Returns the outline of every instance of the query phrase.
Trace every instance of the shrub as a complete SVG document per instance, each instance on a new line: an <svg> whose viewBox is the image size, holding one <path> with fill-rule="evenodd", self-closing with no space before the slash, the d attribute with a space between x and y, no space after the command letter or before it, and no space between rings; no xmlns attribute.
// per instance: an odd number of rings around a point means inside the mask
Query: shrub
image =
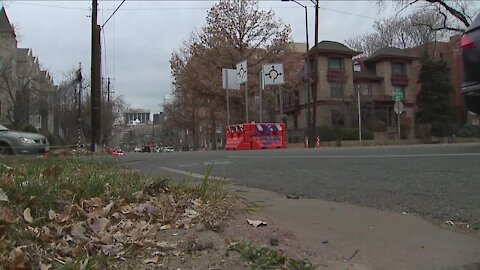
<svg viewBox="0 0 480 270"><path fill-rule="evenodd" d="M325 127L317 128L317 134L320 138L321 141L329 141L350 140L359 140L359 135L358 128L345 128ZM373 140L373 133L366 129L362 129L362 139L367 140Z"/></svg>
<svg viewBox="0 0 480 270"><path fill-rule="evenodd" d="M479 138L480 136L480 126L469 125L465 125L458 131L457 135L458 137L471 138Z"/></svg>

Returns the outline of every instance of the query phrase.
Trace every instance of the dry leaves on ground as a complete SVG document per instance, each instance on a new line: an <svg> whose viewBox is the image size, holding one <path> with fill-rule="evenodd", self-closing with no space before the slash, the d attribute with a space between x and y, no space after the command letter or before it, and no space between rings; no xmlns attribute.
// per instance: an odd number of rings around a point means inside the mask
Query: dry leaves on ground
<svg viewBox="0 0 480 270"><path fill-rule="evenodd" d="M23 217L27 229L35 238L40 246L44 248L42 262L36 261L36 268L48 269L53 263L64 263L75 262L76 258L86 253L91 255L100 254L121 260L141 254L145 264L150 264L158 262L160 258L168 253L182 254L179 250L179 243L168 243L158 237L158 231L174 228L191 228L202 222L203 216L215 213L213 206L198 199L193 199L186 196L176 196L167 190L152 196L144 193L140 194L136 202L130 203L123 199L107 202L97 197L66 206L63 212L56 213L53 209L45 213L45 223L35 222L29 207L23 211ZM0 265L10 269L12 265L29 264L28 257L23 256L16 246L13 250L15 254L7 256L0 255ZM16 219L13 213L7 208L0 205L0 224L13 224ZM16 268L11 269L25 269L29 268Z"/></svg>

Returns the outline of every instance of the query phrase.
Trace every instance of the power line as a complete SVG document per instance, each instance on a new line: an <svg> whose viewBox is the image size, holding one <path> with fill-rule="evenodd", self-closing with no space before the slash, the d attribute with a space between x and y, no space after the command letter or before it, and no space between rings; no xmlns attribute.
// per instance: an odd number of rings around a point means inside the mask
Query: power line
<svg viewBox="0 0 480 270"><path fill-rule="evenodd" d="M120 4L114 11L110 16L104 23L101 27L102 30L104 27L108 22L115 14L119 9L125 2L127 0L123 0Z"/></svg>
<svg viewBox="0 0 480 270"><path fill-rule="evenodd" d="M21 1L12 1L11 4L16 4L27 5L36 6L49 7L62 9L73 10L89 11L91 9L87 8L83 8L71 7L55 5L45 4L34 3Z"/></svg>
<svg viewBox="0 0 480 270"><path fill-rule="evenodd" d="M104 63L103 67L104 67L105 76L109 76L108 71L107 54L106 37L105 37L106 35L105 30L102 29L104 33L103 34L102 36L103 40L103 48L104 54L103 52L104 59ZM102 21L105 17L104 12L104 5L102 1Z"/></svg>
<svg viewBox="0 0 480 270"><path fill-rule="evenodd" d="M121 11L160 11L183 10L201 10L203 11L208 10L212 7L162 7L158 8L126 8ZM22 4L27 5L48 7L65 9L72 10L77 10L88 11L88 8L81 8L62 6L57 5L41 4L28 2L18 1L12 1L13 4ZM360 14L353 13L324 7L320 6L320 10L321 9L338 13L348 15L369 19L373 20L377 20L377 18ZM260 9L265 9L270 8L279 9L298 8L294 7L282 5L283 6L265 6ZM109 9L103 9L106 11L111 10L115 10L111 17L126 0L123 0L121 4L117 8ZM156 0L162 2L171 2L168 0ZM176 1L189 2L189 0L178 0ZM109 17L102 27L107 23L110 18ZM307 5L307 7L315 7L311 5Z"/></svg>

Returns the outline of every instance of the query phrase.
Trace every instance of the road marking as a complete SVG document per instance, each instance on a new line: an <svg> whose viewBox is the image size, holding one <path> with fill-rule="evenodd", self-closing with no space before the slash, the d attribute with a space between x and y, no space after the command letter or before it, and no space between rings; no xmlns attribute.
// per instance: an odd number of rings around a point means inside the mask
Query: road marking
<svg viewBox="0 0 480 270"><path fill-rule="evenodd" d="M205 175L191 172L187 171L170 168L166 167L160 166L159 169L170 172L183 175L189 176L193 178L200 179L204 179L205 177ZM209 176L209 179L214 180L231 180L230 178L217 176Z"/></svg>
<svg viewBox="0 0 480 270"><path fill-rule="evenodd" d="M209 162L204 162L204 166L213 165L229 165L233 163L230 161L207 161Z"/></svg>
<svg viewBox="0 0 480 270"><path fill-rule="evenodd" d="M193 167L198 165L198 163L191 163L189 164L182 164L176 165L179 167Z"/></svg>
<svg viewBox="0 0 480 270"><path fill-rule="evenodd" d="M307 156L303 155L295 156L291 155L285 156L228 156L228 158L253 159L262 159L269 158L267 159L284 158L321 158L325 159L332 158L403 158L426 157L443 157L466 156L480 156L480 153L459 153L455 154L413 154L391 155L346 155L324 156Z"/></svg>

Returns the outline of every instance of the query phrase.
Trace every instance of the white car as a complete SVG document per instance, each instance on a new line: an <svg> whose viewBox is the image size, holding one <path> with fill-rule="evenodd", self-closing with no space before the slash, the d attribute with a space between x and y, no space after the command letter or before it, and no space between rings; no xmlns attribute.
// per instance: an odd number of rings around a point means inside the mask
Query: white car
<svg viewBox="0 0 480 270"><path fill-rule="evenodd" d="M142 149L141 148L137 146L137 147L134 148L134 152L142 152Z"/></svg>
<svg viewBox="0 0 480 270"><path fill-rule="evenodd" d="M174 152L175 151L173 147L171 146L169 146L165 148L165 152Z"/></svg>

